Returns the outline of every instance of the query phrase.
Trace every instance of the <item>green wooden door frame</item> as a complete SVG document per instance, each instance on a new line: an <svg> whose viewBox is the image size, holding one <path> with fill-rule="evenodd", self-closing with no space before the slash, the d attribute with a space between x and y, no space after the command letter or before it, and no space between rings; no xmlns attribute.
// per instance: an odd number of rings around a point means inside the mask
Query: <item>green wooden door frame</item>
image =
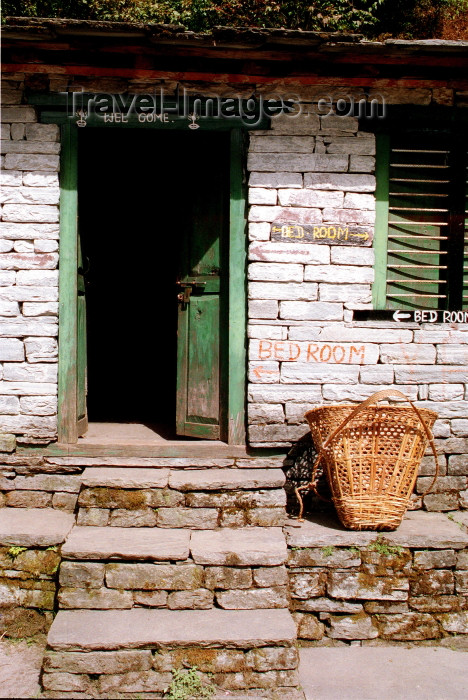
<svg viewBox="0 0 468 700"><path fill-rule="evenodd" d="M76 443L78 436L78 424L77 405L78 393L76 364L78 340L77 297L78 223L78 148L77 127L68 121L61 125L60 224L59 268L59 343L58 372L58 442L63 443Z"/></svg>
<svg viewBox="0 0 468 700"><path fill-rule="evenodd" d="M61 129L60 226L59 281L59 367L58 390L58 443L73 444L77 442L77 376L76 361L78 328L76 308L77 290L77 226L78 204L78 128L75 123L62 114L43 112L41 121L60 123ZM228 293L227 328L224 336L228 343L224 372L228 389L224 407L225 441L229 444L245 445L246 336L246 206L243 145L244 139L244 128L231 122L230 135L230 183ZM134 120L129 124L119 124L119 128L148 128L147 124L140 124ZM204 129L220 129L220 123L216 120L207 120ZM187 128L186 120L181 119L179 123L172 122L171 128ZM101 120L95 120L92 126L107 127ZM165 124L159 126L155 124L153 128L165 129ZM263 123L256 128L266 127Z"/></svg>
<svg viewBox="0 0 468 700"><path fill-rule="evenodd" d="M374 272L375 276L372 293L374 309L386 309L387 269L387 246L389 199L389 174L390 152L390 138L388 134L379 133L376 137L376 194L375 231L373 244L375 255Z"/></svg>

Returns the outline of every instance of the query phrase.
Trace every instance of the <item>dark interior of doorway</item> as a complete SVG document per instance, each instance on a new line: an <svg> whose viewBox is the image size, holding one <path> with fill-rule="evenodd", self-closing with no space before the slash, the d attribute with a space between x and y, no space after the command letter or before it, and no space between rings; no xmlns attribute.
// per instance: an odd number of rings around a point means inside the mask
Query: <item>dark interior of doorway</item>
<svg viewBox="0 0 468 700"><path fill-rule="evenodd" d="M177 280L182 237L190 229L191 193L190 182L196 175L196 161L203 152L207 157L222 135L162 130L113 128L87 128L80 132L79 161L79 226L85 275L87 317L88 417L90 422L123 423L142 423L155 428L158 434L167 439L175 438L177 329Z"/></svg>

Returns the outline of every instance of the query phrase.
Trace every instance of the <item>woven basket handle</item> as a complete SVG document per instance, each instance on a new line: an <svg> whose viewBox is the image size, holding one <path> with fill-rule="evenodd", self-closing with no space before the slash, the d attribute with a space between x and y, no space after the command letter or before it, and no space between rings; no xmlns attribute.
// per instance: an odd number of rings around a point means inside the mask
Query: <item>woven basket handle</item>
<svg viewBox="0 0 468 700"><path fill-rule="evenodd" d="M439 475L439 463L436 448L431 430L427 425L420 411L413 402L409 400L407 396L398 390L392 389L377 391L358 405L351 412L342 422L327 438L323 444L313 466L312 474L310 483L304 486L296 488L295 491L300 504L299 520L303 520L303 501L300 491L305 490L313 490L317 496L323 500L329 500L322 497L317 490L316 477L317 469L326 449L330 443L358 413L368 406L388 397L396 397L401 398L408 402L416 414L419 420L422 425L428 439L435 459L435 475L431 483L428 488L421 496L421 500L431 491Z"/></svg>

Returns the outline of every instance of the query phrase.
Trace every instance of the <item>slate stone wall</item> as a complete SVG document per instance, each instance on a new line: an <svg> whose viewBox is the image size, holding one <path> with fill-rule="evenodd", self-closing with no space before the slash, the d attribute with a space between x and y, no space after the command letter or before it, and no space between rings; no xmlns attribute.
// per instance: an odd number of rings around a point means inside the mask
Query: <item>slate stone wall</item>
<svg viewBox="0 0 468 700"><path fill-rule="evenodd" d="M42 682L46 692L60 693L60 697L76 697L76 692L85 693L87 697L104 698L117 693L143 693L143 697L151 693L150 697L162 698L173 680L172 670L196 667L202 687L209 697L209 690L215 687L230 695L238 691L249 692L257 697L276 699L280 697L286 700L302 700L303 692L297 689L299 680L297 672L298 652L293 646L268 646L252 649L246 643L234 649L186 646L182 648L169 645L164 650L144 649L127 651L57 652L53 651L46 654Z"/></svg>
<svg viewBox="0 0 468 700"><path fill-rule="evenodd" d="M291 609L297 625L299 639L312 640L318 645L342 644L351 642L372 643L373 639L388 642L423 642L428 640L453 642L453 636L468 634L467 590L468 577L468 549L435 549L433 533L428 531L424 548L412 548L388 544L383 533L367 546L332 547L290 547L288 569L290 579Z"/></svg>
<svg viewBox="0 0 468 700"><path fill-rule="evenodd" d="M23 104L22 81L5 79L3 83L2 138L2 221L0 237L0 433L12 434L28 444L53 440L57 433L57 344L58 322L59 157L60 149L58 125L38 124L35 108ZM9 444L2 448L10 450L15 446Z"/></svg>
<svg viewBox="0 0 468 700"><path fill-rule="evenodd" d="M46 548L31 547L0 546L0 607L2 611L0 618L0 630L8 637L18 638L31 637L38 633L47 632L52 623L58 577L58 570L61 559L59 546Z"/></svg>

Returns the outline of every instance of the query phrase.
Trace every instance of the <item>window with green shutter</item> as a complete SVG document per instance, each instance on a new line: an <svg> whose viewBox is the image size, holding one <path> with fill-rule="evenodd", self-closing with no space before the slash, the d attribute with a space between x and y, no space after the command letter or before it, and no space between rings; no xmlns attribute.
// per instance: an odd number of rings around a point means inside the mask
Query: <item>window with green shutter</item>
<svg viewBox="0 0 468 700"><path fill-rule="evenodd" d="M467 182L468 152L466 134L460 131L452 132L440 129L415 128L403 130L399 128L388 134L377 134L377 170L375 251L376 255L374 295L374 307L378 309L468 309L468 259Z"/></svg>

